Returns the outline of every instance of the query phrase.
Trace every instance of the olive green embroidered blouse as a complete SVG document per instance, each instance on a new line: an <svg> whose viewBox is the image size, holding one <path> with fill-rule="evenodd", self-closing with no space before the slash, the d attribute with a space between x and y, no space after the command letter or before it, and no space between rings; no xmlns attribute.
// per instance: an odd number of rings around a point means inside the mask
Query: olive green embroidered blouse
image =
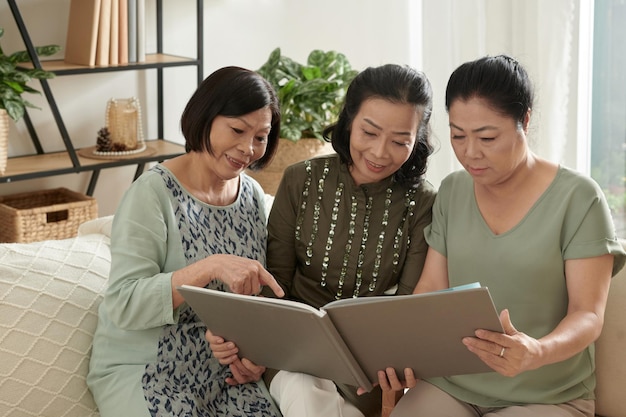
<svg viewBox="0 0 626 417"><path fill-rule="evenodd" d="M389 178L378 183L355 185L345 164L341 163L337 155L316 158L295 164L288 168L277 191L268 222L268 240L267 263L268 269L286 291L286 298L294 299L318 307L339 298L381 295L397 285L397 294L408 294L413 291L423 268L427 247L424 237L424 228L431 223L431 210L436 192L426 180L414 188L407 188Z"/></svg>

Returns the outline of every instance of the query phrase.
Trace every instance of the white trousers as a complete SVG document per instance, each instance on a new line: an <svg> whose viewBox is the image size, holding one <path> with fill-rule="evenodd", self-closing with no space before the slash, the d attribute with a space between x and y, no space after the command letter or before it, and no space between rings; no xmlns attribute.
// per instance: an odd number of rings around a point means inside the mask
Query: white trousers
<svg viewBox="0 0 626 417"><path fill-rule="evenodd" d="M279 371L272 380L269 389L272 396L278 405L284 417L365 417L354 405L345 401L338 391L333 381L319 378L307 374L285 371Z"/></svg>

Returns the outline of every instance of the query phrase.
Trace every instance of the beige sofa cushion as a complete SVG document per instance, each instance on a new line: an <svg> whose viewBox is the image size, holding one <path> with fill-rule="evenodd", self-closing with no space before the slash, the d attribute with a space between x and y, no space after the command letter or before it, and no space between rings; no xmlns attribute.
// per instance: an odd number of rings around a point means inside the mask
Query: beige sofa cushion
<svg viewBox="0 0 626 417"><path fill-rule="evenodd" d="M46 241L27 244L0 244L0 358L0 416L68 416L94 417L98 414L94 401L85 383L93 334L97 321L97 308L106 284L110 265L109 237L98 232L71 239Z"/></svg>
<svg viewBox="0 0 626 417"><path fill-rule="evenodd" d="M606 417L626 417L626 282L626 266L612 280L606 312L603 332L596 344L597 385L596 394L596 414ZM626 240L622 240L622 244L626 249Z"/></svg>

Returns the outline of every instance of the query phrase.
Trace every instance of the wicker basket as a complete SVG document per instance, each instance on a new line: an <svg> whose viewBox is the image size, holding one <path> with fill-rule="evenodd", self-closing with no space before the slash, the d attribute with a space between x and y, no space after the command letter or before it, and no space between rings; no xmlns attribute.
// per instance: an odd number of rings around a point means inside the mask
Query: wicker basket
<svg viewBox="0 0 626 417"><path fill-rule="evenodd" d="M297 141L281 138L279 144L277 152L270 164L262 170L256 171L247 170L247 174L257 180L267 194L275 195L283 175L283 171L289 166L297 162L321 155L331 154L335 152L331 144L315 138L304 138Z"/></svg>
<svg viewBox="0 0 626 417"><path fill-rule="evenodd" d="M97 202L94 198L62 188L0 196L0 242L26 243L52 239L63 239L76 236L80 224L97 217Z"/></svg>
<svg viewBox="0 0 626 417"><path fill-rule="evenodd" d="M4 109L0 109L0 176L4 175L6 170L8 158L8 146L9 124L9 117L7 111Z"/></svg>

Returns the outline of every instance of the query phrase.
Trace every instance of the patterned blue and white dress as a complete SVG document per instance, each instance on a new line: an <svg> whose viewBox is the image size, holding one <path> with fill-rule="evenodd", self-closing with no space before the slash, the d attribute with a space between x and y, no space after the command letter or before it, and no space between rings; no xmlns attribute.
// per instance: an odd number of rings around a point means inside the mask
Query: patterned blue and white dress
<svg viewBox="0 0 626 417"><path fill-rule="evenodd" d="M186 303L174 311L171 299L171 272L202 259L212 254L225 253L256 259L265 265L266 217L263 192L255 182L245 175L241 176L239 195L233 204L226 206L211 206L196 199L188 193L165 167L158 165L137 179L125 195L115 216L111 242L112 262L109 287L99 310L99 321L95 336L88 382L103 417L126 415L141 416L281 416L262 382L231 386L224 382L231 374L229 368L220 364L213 356L204 337L206 328ZM208 287L225 290L223 282L215 280Z"/></svg>

